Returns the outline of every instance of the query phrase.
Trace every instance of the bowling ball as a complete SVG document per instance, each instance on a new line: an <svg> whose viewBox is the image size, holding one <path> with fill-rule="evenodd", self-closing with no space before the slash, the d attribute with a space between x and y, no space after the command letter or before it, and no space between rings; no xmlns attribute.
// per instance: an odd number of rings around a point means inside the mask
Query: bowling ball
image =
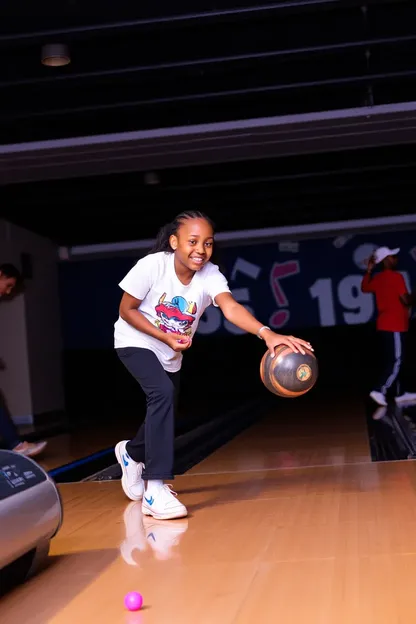
<svg viewBox="0 0 416 624"><path fill-rule="evenodd" d="M124 603L126 607L129 611L136 611L140 610L143 604L143 598L141 594L137 592L133 591L131 592L130 592L125 596Z"/></svg>
<svg viewBox="0 0 416 624"><path fill-rule="evenodd" d="M306 393L315 385L318 375L318 365L317 360L313 352L305 348L305 354L295 353L286 345L279 345L275 350L275 356L271 357L269 350L263 355L260 366L260 374L262 382L269 391L276 395L286 398L295 398Z"/></svg>

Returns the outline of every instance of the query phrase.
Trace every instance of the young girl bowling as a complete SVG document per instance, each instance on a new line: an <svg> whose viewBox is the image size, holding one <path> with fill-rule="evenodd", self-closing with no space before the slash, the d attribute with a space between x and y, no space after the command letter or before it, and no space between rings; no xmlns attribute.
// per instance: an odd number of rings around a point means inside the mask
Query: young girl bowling
<svg viewBox="0 0 416 624"><path fill-rule="evenodd" d="M190 347L201 316L210 304L219 307L227 320L245 331L263 339L272 354L277 345L286 344L294 351L304 352L302 347L311 348L309 343L297 338L276 334L257 320L233 298L226 279L215 264L210 262L214 245L214 228L209 218L198 211L183 212L159 231L155 246L147 256L139 260L119 284L123 292L119 309L119 317L115 324L115 349L121 361L140 385L146 396L147 408L145 420L133 439L119 442L115 448L115 453L122 470L122 486L127 497L134 501L142 500L142 513L163 520L187 516L187 509L165 481L173 479L174 453L174 431L175 403L183 354Z"/></svg>

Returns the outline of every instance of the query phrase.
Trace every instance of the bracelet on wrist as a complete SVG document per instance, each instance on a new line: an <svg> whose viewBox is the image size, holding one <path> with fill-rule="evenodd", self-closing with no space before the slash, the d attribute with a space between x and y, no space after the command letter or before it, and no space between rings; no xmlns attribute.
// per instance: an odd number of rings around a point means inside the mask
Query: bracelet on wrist
<svg viewBox="0 0 416 624"><path fill-rule="evenodd" d="M261 334L262 331L266 329L269 330L270 330L270 327L266 326L262 326L258 331L257 333L257 337L262 340L263 340L263 338Z"/></svg>

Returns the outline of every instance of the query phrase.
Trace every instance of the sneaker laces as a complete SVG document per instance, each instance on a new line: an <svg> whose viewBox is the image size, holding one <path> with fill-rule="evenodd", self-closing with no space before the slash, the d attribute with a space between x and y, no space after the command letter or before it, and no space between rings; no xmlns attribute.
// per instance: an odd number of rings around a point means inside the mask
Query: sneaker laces
<svg viewBox="0 0 416 624"><path fill-rule="evenodd" d="M136 468L136 472L135 477L137 481L140 481L142 478L142 474L144 470L145 467L143 463L138 463Z"/></svg>
<svg viewBox="0 0 416 624"><path fill-rule="evenodd" d="M168 493L172 495L177 497L178 496L177 492L173 490L173 486L170 484L164 484L163 487Z"/></svg>

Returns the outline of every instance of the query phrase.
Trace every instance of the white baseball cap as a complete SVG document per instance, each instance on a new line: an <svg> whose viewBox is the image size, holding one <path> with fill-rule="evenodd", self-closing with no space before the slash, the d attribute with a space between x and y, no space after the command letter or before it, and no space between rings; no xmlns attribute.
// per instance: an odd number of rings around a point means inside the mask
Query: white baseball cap
<svg viewBox="0 0 416 624"><path fill-rule="evenodd" d="M400 248L391 249L387 247L383 246L385 247L380 247L374 251L374 257L376 264L377 264L381 262L387 257L392 255L393 256L398 254L400 250Z"/></svg>

